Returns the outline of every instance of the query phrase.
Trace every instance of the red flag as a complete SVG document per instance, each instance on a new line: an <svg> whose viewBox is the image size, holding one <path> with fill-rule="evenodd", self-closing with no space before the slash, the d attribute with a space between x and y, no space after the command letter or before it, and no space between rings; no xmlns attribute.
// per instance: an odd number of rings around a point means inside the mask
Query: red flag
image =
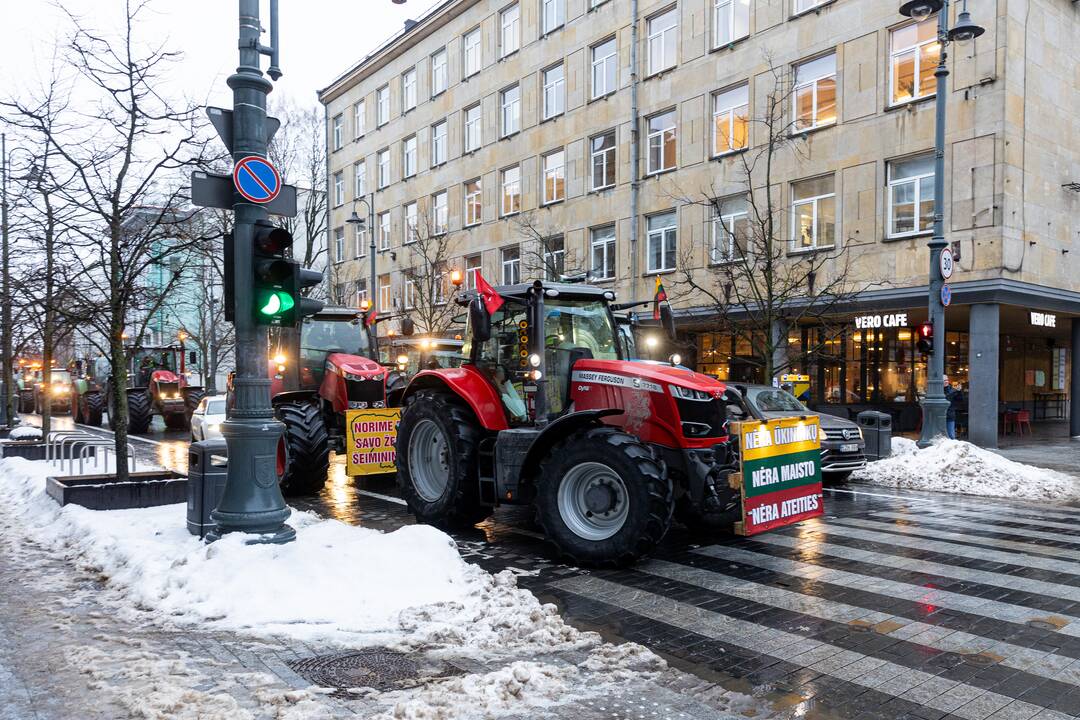
<svg viewBox="0 0 1080 720"><path fill-rule="evenodd" d="M660 276L656 276L656 285L654 299L653 320L659 320L661 316L660 311L660 303L668 300L665 289L664 288Z"/></svg>
<svg viewBox="0 0 1080 720"><path fill-rule="evenodd" d="M486 280L482 276L478 269L475 273L476 288L479 296L482 300L489 314L493 314L504 304L504 300Z"/></svg>

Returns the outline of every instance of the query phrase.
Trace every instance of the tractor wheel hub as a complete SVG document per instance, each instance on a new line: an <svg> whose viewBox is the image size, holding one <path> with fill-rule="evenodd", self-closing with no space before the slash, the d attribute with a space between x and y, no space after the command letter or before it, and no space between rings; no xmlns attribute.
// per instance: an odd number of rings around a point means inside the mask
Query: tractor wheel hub
<svg viewBox="0 0 1080 720"><path fill-rule="evenodd" d="M605 514L611 511L617 501L617 497L613 488L609 485L602 483L594 483L585 492L585 504L589 512L596 514Z"/></svg>

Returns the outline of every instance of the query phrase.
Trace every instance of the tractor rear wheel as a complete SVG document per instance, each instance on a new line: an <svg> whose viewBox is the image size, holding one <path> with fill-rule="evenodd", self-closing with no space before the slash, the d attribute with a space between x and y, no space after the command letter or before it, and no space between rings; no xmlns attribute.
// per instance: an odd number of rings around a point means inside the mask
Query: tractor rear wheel
<svg viewBox="0 0 1080 720"><path fill-rule="evenodd" d="M152 420L153 412L150 395L147 390L139 390L129 389L127 394L128 414L128 433L133 434L143 434L148 431Z"/></svg>
<svg viewBox="0 0 1080 720"><path fill-rule="evenodd" d="M670 526L674 505L673 488L662 461L657 458L652 449L635 436L612 427L601 426L580 430L554 446L540 465L537 504L537 518L559 553L574 563L597 566L622 566L630 564L647 554L662 540Z"/></svg>
<svg viewBox="0 0 1080 720"><path fill-rule="evenodd" d="M80 396L80 402L82 421L85 424L96 427L100 427L102 423L102 417L105 403L103 394L99 391L90 391Z"/></svg>
<svg viewBox="0 0 1080 720"><path fill-rule="evenodd" d="M287 496L310 495L318 493L325 486L329 469L329 438L324 421L318 407L314 402L298 401L282 403L275 408L276 417L285 425L284 439L286 444L286 467L280 483L282 493Z"/></svg>
<svg viewBox="0 0 1080 720"><path fill-rule="evenodd" d="M420 522L448 527L470 527L490 515L491 509L480 504L477 450L482 431L473 413L454 395L445 391L425 390L410 398L402 414L397 437L397 483L409 508Z"/></svg>

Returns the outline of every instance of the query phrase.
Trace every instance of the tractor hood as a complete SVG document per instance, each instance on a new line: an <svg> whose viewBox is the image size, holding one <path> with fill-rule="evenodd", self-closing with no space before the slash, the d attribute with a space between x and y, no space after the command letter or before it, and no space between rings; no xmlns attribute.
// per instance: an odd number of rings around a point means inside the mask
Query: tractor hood
<svg viewBox="0 0 1080 720"><path fill-rule="evenodd" d="M574 363L573 380L601 382L607 384L622 384L626 382L632 386L650 383L660 386L656 390L668 394L667 385L674 385L705 392L717 398L722 397L727 386L713 377L684 368L672 366L664 363L654 362L584 359Z"/></svg>
<svg viewBox="0 0 1080 720"><path fill-rule="evenodd" d="M383 380L387 370L379 363L365 357L343 353L332 353L327 358L326 369L328 373L339 375L351 380Z"/></svg>

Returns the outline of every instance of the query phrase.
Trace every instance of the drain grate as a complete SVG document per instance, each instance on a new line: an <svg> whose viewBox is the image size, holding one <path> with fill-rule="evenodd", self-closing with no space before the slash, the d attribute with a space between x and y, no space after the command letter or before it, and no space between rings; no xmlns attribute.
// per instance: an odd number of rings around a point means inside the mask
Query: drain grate
<svg viewBox="0 0 1080 720"><path fill-rule="evenodd" d="M433 662L418 654L417 660L403 653L384 648L369 649L316 656L289 661L287 665L297 674L313 684L325 688L334 688L330 696L339 698L355 696L347 690L353 688L371 688L378 691L383 691L413 687L437 678L463 674L465 670L444 662Z"/></svg>

